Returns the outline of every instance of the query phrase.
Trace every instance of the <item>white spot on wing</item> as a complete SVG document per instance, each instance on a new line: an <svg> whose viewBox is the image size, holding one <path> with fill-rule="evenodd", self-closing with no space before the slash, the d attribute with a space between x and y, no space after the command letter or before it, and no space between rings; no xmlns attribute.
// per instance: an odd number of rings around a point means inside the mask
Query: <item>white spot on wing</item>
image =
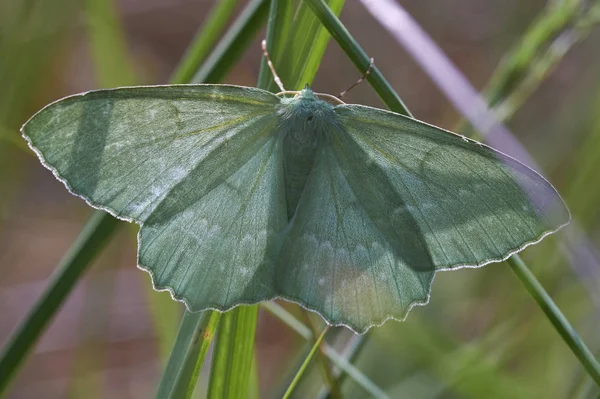
<svg viewBox="0 0 600 399"><path fill-rule="evenodd" d="M421 210L427 211L435 208L434 204L429 202L427 203L423 203L421 207L423 209Z"/></svg>
<svg viewBox="0 0 600 399"><path fill-rule="evenodd" d="M178 181L182 179L182 178L186 176L186 171L184 168L180 167L176 167L172 170L171 174L173 179Z"/></svg>

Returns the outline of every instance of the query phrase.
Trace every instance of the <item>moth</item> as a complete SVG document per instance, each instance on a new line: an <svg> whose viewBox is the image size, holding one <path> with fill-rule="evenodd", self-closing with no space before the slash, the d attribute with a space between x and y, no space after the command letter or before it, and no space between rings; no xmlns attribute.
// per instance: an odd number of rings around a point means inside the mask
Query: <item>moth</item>
<svg viewBox="0 0 600 399"><path fill-rule="evenodd" d="M321 314L331 325L344 325L359 333L390 318L403 319L414 305L427 304L436 271L480 266L501 261L567 224L570 214L555 188L539 174L518 161L483 144L399 114L362 105L332 104L309 89L277 94L255 88L230 85L203 84L130 87L93 91L61 99L43 108L22 127L22 134L41 161L69 190L93 207L141 226L138 236L138 267L150 273L154 288L167 291L191 311L213 309L224 311L238 305L279 298L292 301Z"/></svg>

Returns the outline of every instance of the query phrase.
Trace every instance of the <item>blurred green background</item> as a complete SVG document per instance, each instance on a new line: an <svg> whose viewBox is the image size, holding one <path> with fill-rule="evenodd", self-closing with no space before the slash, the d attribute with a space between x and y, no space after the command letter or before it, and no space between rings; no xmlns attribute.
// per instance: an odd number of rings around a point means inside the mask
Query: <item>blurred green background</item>
<svg viewBox="0 0 600 399"><path fill-rule="evenodd" d="M18 129L40 107L66 95L102 87L165 83L215 1L211 0L85 0L1 0L0 9L0 344L4 343L42 291L57 262L67 250L93 210L72 195L43 167L19 136ZM389 321L382 327L372 329L354 364L393 398L596 398L600 392L507 266L503 263L439 274L435 280L430 305L413 309L406 322ZM37 345L8 394L10 398L144 398L153 396L174 337L182 309L164 293L152 292L149 276L135 268L135 227L123 224ZM600 31L591 24L582 30L575 15L557 33L532 50L546 55L564 32L578 34L549 74L542 76L507 125L523 143L564 198L592 244L600 249ZM505 57L557 1L402 0L402 4L475 85L482 90ZM375 62L417 118L453 130L459 125L460 115L398 44L369 16L358 1L348 0L341 14L342 21ZM594 304L594 292L600 292L600 269L590 269L582 280L557 249L561 236L526 250L522 256L593 351L600 350L600 303ZM256 338L256 362L261 397L277 397L306 353L306 342L262 308ZM347 88L360 75L333 40L329 45L312 87L317 91L335 94ZM262 32L224 81L228 83L255 86L260 65ZM367 83L348 93L345 101L384 107ZM316 397L322 376L315 366L296 392L297 397ZM345 397L360 398L368 395L347 378L342 388ZM337 329L330 342L341 350L352 336L347 330ZM297 306L283 304L301 319ZM238 13L246 2L239 1Z"/></svg>

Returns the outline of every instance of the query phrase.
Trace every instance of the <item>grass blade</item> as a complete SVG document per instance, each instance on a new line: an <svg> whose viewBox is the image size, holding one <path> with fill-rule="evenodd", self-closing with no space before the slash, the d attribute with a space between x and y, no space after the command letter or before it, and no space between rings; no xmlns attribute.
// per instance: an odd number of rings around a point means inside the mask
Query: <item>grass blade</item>
<svg viewBox="0 0 600 399"><path fill-rule="evenodd" d="M203 64L193 77L190 83L215 83L221 80L229 71L232 65L236 62L260 28L265 24L269 10L269 3L265 0L251 0L241 13Z"/></svg>
<svg viewBox="0 0 600 399"><path fill-rule="evenodd" d="M509 96L510 92L515 92L526 76L531 66L535 64L535 59L541 51L545 50L546 44L558 36L563 31L572 25L584 8L584 1L578 0L571 0L562 2L549 2L543 12L536 19L517 45L506 54L498 67L489 83L488 87L484 90L490 107L494 107Z"/></svg>
<svg viewBox="0 0 600 399"><path fill-rule="evenodd" d="M0 358L0 397L5 390L24 359L73 288L86 270L96 255L104 246L113 233L118 222L116 219L103 212L96 212L86 225L57 268L55 273L46 289L7 343Z"/></svg>
<svg viewBox="0 0 600 399"><path fill-rule="evenodd" d="M198 375L213 337L221 316L219 312L208 311L199 313L185 312L177 335L177 339L159 386L156 398L190 398L193 392Z"/></svg>
<svg viewBox="0 0 600 399"><path fill-rule="evenodd" d="M305 2L301 2L296 12L284 47L282 52L275 63L278 73L282 79L284 85L287 90L298 90L303 88L305 84L311 84L316 73L330 37L329 33L323 27ZM339 15L346 0L329 0L328 5L334 15Z"/></svg>
<svg viewBox="0 0 600 399"><path fill-rule="evenodd" d="M267 29L267 45L270 56L285 88L291 90L302 88L306 83L310 84L314 78L330 38L329 34L323 27L305 2L301 2L299 6L295 11L293 20L290 22L292 11L292 2L284 1L272 1L269 22ZM267 84L268 90L278 91L270 71L266 67L264 56L259 80L259 84ZM329 0L328 4L333 8L334 15L340 13L346 0ZM328 360L323 357L324 366L328 369ZM318 356L323 355L319 351Z"/></svg>
<svg viewBox="0 0 600 399"><path fill-rule="evenodd" d="M235 398L248 396L251 373L254 361L254 342L258 313L258 305L252 306L240 306L224 314L215 345L209 383L208 394L210 398ZM256 24L266 3L256 2L251 2L230 31L230 35L225 37L214 52L214 54L225 54L232 53L234 48L229 41L239 37L237 36L246 30L236 24L240 21L246 21L250 24ZM287 26L286 21L290 6L278 1L272 1L269 8L269 23L267 27L267 39L269 52L277 54L274 48L276 43L275 36L276 27L280 22L283 26ZM258 81L258 87L265 88L269 85L266 62L262 61ZM253 375L253 381L256 382L256 375ZM196 77L202 74L202 69ZM209 74L207 79L212 79Z"/></svg>
<svg viewBox="0 0 600 399"><path fill-rule="evenodd" d="M293 4L289 1L271 1L266 35L267 41L267 48L269 53L272 58L283 53L286 40L288 36L292 19ZM261 65L259 75L257 86L273 92L279 91L273 79L271 72L268 67L266 58L262 57ZM281 57L276 57L274 64L276 71L279 71L279 63L276 61L281 61Z"/></svg>
<svg viewBox="0 0 600 399"><path fill-rule="evenodd" d="M256 324L257 306L237 308L225 315L215 347L214 362L211 371L209 390L209 397L239 397L247 392ZM292 69L282 75L291 85L298 86L301 79L312 79L315 73L329 38L321 29L309 28L304 25L315 26L316 21L304 7L298 11L291 29L292 33L291 40L293 48L298 48L296 41L301 41L306 53L299 54L288 60L279 53L285 49L276 38L281 37L281 31L288 31L291 5L280 2L271 2L268 30L267 37L268 48L277 65L278 59L296 63L301 66L302 74L289 76ZM213 54L227 54L232 52L228 38L234 38L245 30L236 27L223 39ZM256 21L256 13L260 13L261 4L252 1L237 21ZM271 81L265 71L266 64L263 62L259 80L259 87L265 88ZM335 0L334 2L341 10L342 0ZM216 75L205 75L204 78L211 80ZM290 38L284 47L290 48ZM316 46L322 50L311 51ZM202 76L202 69L196 77ZM212 65L209 60L206 65Z"/></svg>
<svg viewBox="0 0 600 399"><path fill-rule="evenodd" d="M258 365L257 361L256 352L254 352L252 362L249 381L249 385L247 395L247 399L260 399L260 394L258 374Z"/></svg>
<svg viewBox="0 0 600 399"><path fill-rule="evenodd" d="M105 272L94 276L88 281L80 321L80 337L72 365L74 372L69 382L68 396L73 397L85 396L91 399L101 397L103 388L102 380L92 370L99 367L104 367L107 359L98 338L109 333L111 309L103 304L101 297L111 297L114 293L116 275L115 270L110 268L110 262L101 265ZM124 32L113 0L85 0L83 4L86 20L86 31L92 60L96 88L103 88L136 84L135 73L127 48ZM132 226L127 226L131 233L136 229Z"/></svg>
<svg viewBox="0 0 600 399"><path fill-rule="evenodd" d="M506 261L530 294L546 315L549 320L560 335L570 348L573 353L579 360L582 365L594 380L599 387L600 385L600 364L565 317L549 295L528 268L524 262L518 255L514 255Z"/></svg>
<svg viewBox="0 0 600 399"><path fill-rule="evenodd" d="M247 395L253 358L254 342L258 313L258 305L251 306L239 306L234 309L223 314L217 335L213 357L208 393L209 398L243 398Z"/></svg>
<svg viewBox="0 0 600 399"><path fill-rule="evenodd" d="M297 373L284 394L283 399L289 398L297 385L300 379L306 370L309 364L319 348L322 341L330 326L326 326L313 345L309 353L300 367Z"/></svg>
<svg viewBox="0 0 600 399"><path fill-rule="evenodd" d="M183 83L190 82L196 72L198 67L207 57L211 48L213 47L220 37L228 21L235 10L238 0L218 0L217 4L212 8L206 19L201 26L192 44L187 50L177 67L175 72L169 80L173 83Z"/></svg>
<svg viewBox="0 0 600 399"><path fill-rule="evenodd" d="M336 366L341 370L374 398L387 398L388 396L372 381L343 356L338 353L335 349L326 344L323 344L325 356ZM279 305L273 302L265 302L260 305L272 314L301 336L306 340L312 340L314 337L309 328L297 319L285 309Z"/></svg>
<svg viewBox="0 0 600 399"><path fill-rule="evenodd" d="M341 354L335 354L339 357L353 368L352 364L356 361L365 346L367 341L370 336L371 332L360 335L355 335L347 342L343 351ZM336 367L333 371L333 377L337 385L341 387L348 377L348 373L341 367ZM333 397L327 389L322 389L319 393L318 399L329 398ZM378 390L379 388L369 380L366 384L370 385L374 385ZM374 398L379 396L375 395L371 392ZM362 378L362 373L357 369L356 370L360 373Z"/></svg>
<svg viewBox="0 0 600 399"><path fill-rule="evenodd" d="M325 349L324 345L319 345L319 354L317 357L321 367L323 376L326 382L325 389L333 399L341 399L342 397L339 380L334 377L333 373L326 356L325 355ZM312 337L309 341L310 344L314 345L314 337L318 336L318 328L315 322L311 318L310 314L308 310L302 309L302 312L305 320L312 333Z"/></svg>
<svg viewBox="0 0 600 399"><path fill-rule="evenodd" d="M130 59L121 25L119 21L114 1L96 0L86 0L84 4L87 19L91 53L94 65L94 72L98 88L132 85L136 84L135 73Z"/></svg>
<svg viewBox="0 0 600 399"><path fill-rule="evenodd" d="M365 73L370 65L370 59L361 47L357 43L340 21L335 14L327 5L324 0L305 0L317 17L337 42L361 73ZM371 73L367 76L367 80L391 111L410 116L412 116L401 99L388 82L376 66L373 66Z"/></svg>

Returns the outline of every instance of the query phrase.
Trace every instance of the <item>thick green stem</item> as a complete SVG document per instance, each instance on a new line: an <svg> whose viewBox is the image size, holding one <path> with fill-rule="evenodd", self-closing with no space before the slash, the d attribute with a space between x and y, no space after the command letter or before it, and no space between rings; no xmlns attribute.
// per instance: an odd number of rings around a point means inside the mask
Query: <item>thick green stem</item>
<svg viewBox="0 0 600 399"><path fill-rule="evenodd" d="M549 320L583 366L594 380L599 387L600 385L600 365L595 357L585 344L546 291L528 268L524 262L518 255L514 255L506 261L530 294L546 315Z"/></svg>
<svg viewBox="0 0 600 399"><path fill-rule="evenodd" d="M252 350L256 325L257 307L242 307L227 313L223 318L215 347L213 364L210 377L209 392L212 396L225 397L236 394L247 389L249 372L252 358ZM268 2L261 0L252 0L246 7L208 57L203 65L195 74L192 80L196 83L215 83L225 76L228 69L242 53L263 24L268 8ZM186 345L192 336L198 336L204 327L198 321L212 314L211 318L216 317L217 311L206 311L201 314L193 314L186 311L182 327L176 337L175 346L185 348L182 352L173 351L163 375L157 397L176 398L183 392L192 393L206 353L200 346ZM196 320L195 324L188 329L182 328L186 319ZM250 349L237 345L242 342L249 345ZM180 370L186 370L185 374L178 374ZM186 57L199 59L191 54ZM173 380L172 375L178 375L177 379ZM210 342L210 338L201 340ZM214 325L216 329L218 319Z"/></svg>
<svg viewBox="0 0 600 399"><path fill-rule="evenodd" d="M210 312L192 313L186 311L182 319L175 344L159 386L156 398L190 398L192 394L201 368L221 315L219 312Z"/></svg>
<svg viewBox="0 0 600 399"><path fill-rule="evenodd" d="M208 397L216 399L233 399L246 397L248 390L253 359L255 334L258 316L258 305L243 305L230 310L223 315L215 343L213 353L208 391Z"/></svg>
<svg viewBox="0 0 600 399"><path fill-rule="evenodd" d="M364 50L357 43L337 17L323 0L305 0L318 18L344 51L349 58L362 73L366 72L370 65L370 59ZM411 116L411 115L401 99L375 65L366 79L385 103L392 111Z"/></svg>
<svg viewBox="0 0 600 399"><path fill-rule="evenodd" d="M263 26L269 11L269 3L265 0L251 0L241 13L200 68L192 78L191 83L216 83L222 79L248 46L250 42L258 31Z"/></svg>
<svg viewBox="0 0 600 399"><path fill-rule="evenodd" d="M201 26L195 38L178 65L170 80L171 83L178 84L189 83L201 64L208 55L212 47L217 41L234 11L239 0L220 0L212 9Z"/></svg>

